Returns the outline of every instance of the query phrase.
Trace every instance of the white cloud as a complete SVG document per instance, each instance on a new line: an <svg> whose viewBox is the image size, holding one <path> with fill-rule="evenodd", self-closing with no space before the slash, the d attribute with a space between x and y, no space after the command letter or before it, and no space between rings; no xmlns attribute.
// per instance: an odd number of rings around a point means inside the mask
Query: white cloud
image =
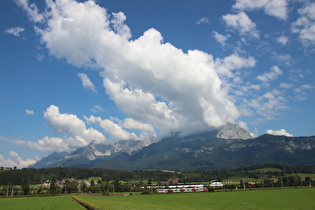
<svg viewBox="0 0 315 210"><path fill-rule="evenodd" d="M243 121L239 121L238 123L239 127L240 127L248 131L247 123Z"/></svg>
<svg viewBox="0 0 315 210"><path fill-rule="evenodd" d="M305 84L303 85L298 88L297 88L293 90L297 93L299 93L306 90L313 89L314 88L313 85L309 84Z"/></svg>
<svg viewBox="0 0 315 210"><path fill-rule="evenodd" d="M9 154L10 156L14 158L18 158L19 157L18 153L14 151L10 151Z"/></svg>
<svg viewBox="0 0 315 210"><path fill-rule="evenodd" d="M79 147L86 146L93 141L97 143L108 143L104 135L100 132L92 128L87 129L85 123L75 115L66 113L62 114L59 112L59 108L53 105L49 106L44 113L44 117L48 122L50 126L55 132L57 135L61 135L61 137L44 137L36 141L13 140L15 144L24 145L33 149L44 152L50 152L55 151L59 152L64 151L71 151Z"/></svg>
<svg viewBox="0 0 315 210"><path fill-rule="evenodd" d="M314 86L310 84L303 84L305 85L301 85L300 87L294 89L294 93L296 94L296 99L301 100L305 100L307 99L306 95L307 97L307 91L310 90L314 89Z"/></svg>
<svg viewBox="0 0 315 210"><path fill-rule="evenodd" d="M279 44L284 45L286 45L287 44L289 40L288 41L288 37L284 36L281 36L276 39L276 40Z"/></svg>
<svg viewBox="0 0 315 210"><path fill-rule="evenodd" d="M305 78L304 74L306 74L300 69L292 69L289 71L290 77L289 75L289 80L294 81L292 82L296 82L298 81Z"/></svg>
<svg viewBox="0 0 315 210"><path fill-rule="evenodd" d="M292 55L287 54L283 54L274 52L273 51L271 59L281 64L283 64L287 66L290 66L295 63L295 62L291 56Z"/></svg>
<svg viewBox="0 0 315 210"><path fill-rule="evenodd" d="M282 112L288 108L288 107L285 106L286 99L283 95L283 93L275 89L273 91L269 91L264 94L263 96L258 98L258 102L259 104L257 108L257 113L261 116L265 117L267 119L265 120L270 120L274 119L278 114L279 116L281 111Z"/></svg>
<svg viewBox="0 0 315 210"><path fill-rule="evenodd" d="M299 37L299 38L301 42L305 48L313 48L315 45L315 2L310 3L306 1L304 7L298 10L299 17L296 21L291 24L291 31L294 33L298 33Z"/></svg>
<svg viewBox="0 0 315 210"><path fill-rule="evenodd" d="M26 109L25 112L27 115L34 115L34 111L32 110Z"/></svg>
<svg viewBox="0 0 315 210"><path fill-rule="evenodd" d="M172 111L166 103L157 101L153 95L149 93L145 93L140 89L136 89L138 88L132 90L127 88L121 83L114 83L106 77L104 80L104 84L107 93L116 104L117 106L131 117L140 121L150 122L154 126L162 130L169 131L177 130L179 126L178 123L179 123Z"/></svg>
<svg viewBox="0 0 315 210"><path fill-rule="evenodd" d="M124 24L124 22L126 19L126 17L124 13L123 12L119 12L117 13L112 13L113 15L113 19L110 21L113 25L114 30L122 37L126 39L132 38L131 37L131 32L128 26Z"/></svg>
<svg viewBox="0 0 315 210"><path fill-rule="evenodd" d="M247 97L241 96L239 108L243 116L252 117L250 118L255 118L255 121L251 122L251 124L263 123L264 122L275 119L278 116L283 113L290 107L286 106L288 98L283 94L285 93L276 89L272 89L274 90L269 90L265 92L260 91L258 95L255 94L251 95L247 95ZM247 93L247 89L242 89L245 95Z"/></svg>
<svg viewBox="0 0 315 210"><path fill-rule="evenodd" d="M199 131L221 126L227 122L233 122L239 115L235 105L229 100L228 93L222 86L222 82L217 74L212 56L197 50L190 50L186 53L168 43L163 43L163 36L156 29L149 29L140 37L134 40L128 40L131 33L124 24L125 17L122 12L111 18L105 9L98 6L92 0L81 3L70 1L48 1L48 20L39 31L42 41L53 55L59 58L64 58L70 63L77 66L88 65L95 65L99 68L105 69L101 74L104 79L104 85L107 93L117 106L121 110L134 120L147 123L162 132L169 132L175 130L180 130L184 132ZM248 30L254 31L250 26Z"/></svg>
<svg viewBox="0 0 315 210"><path fill-rule="evenodd" d="M285 0L236 0L236 2L233 6L234 9L245 10L250 11L259 9L263 9L265 13L271 16L274 16L282 20L286 20L287 18L287 12L288 10L287 5L287 1Z"/></svg>
<svg viewBox="0 0 315 210"><path fill-rule="evenodd" d="M254 67L256 63L256 61L254 57L250 57L246 58L242 57L237 54L233 54L229 56L228 56L223 59L216 59L215 63L216 67L217 70L220 75L224 75L230 77L234 77L232 70Z"/></svg>
<svg viewBox="0 0 315 210"><path fill-rule="evenodd" d="M136 129L149 132L152 133L154 133L154 128L149 124L143 123L139 121L137 121L131 118L126 118L123 123L123 127L127 128L128 129Z"/></svg>
<svg viewBox="0 0 315 210"><path fill-rule="evenodd" d="M80 146L75 142L77 140L73 138L67 138L51 137L47 137L47 136L35 141L29 141L19 140L15 140L14 143L21 145L23 145L41 152L52 152L56 151L59 152L66 151L70 151ZM79 144L79 145L83 146L80 144Z"/></svg>
<svg viewBox="0 0 315 210"><path fill-rule="evenodd" d="M37 160L29 159L24 160L20 157L18 153L14 151L10 151L9 154L12 158L13 159L5 159L1 154L0 157L0 164L1 166L10 167L14 167L14 166L18 168L23 168L35 163L36 163Z"/></svg>
<svg viewBox="0 0 315 210"><path fill-rule="evenodd" d="M240 35L247 35L250 37L255 38L259 38L259 34L256 28L256 24L248 17L246 13L242 12L241 12L237 14L229 14L222 16L222 17L225 22L227 26L238 31L239 31Z"/></svg>
<svg viewBox="0 0 315 210"><path fill-rule="evenodd" d="M28 0L15 0L16 4L20 6L26 11L28 15L30 20L34 22L43 22L44 20L44 15L39 13L39 11L36 5L37 4L32 3L30 4L29 5Z"/></svg>
<svg viewBox="0 0 315 210"><path fill-rule="evenodd" d="M276 79L278 76L282 74L282 72L279 68L278 66L273 66L271 69L271 71L258 76L257 75L257 79L265 83L269 82Z"/></svg>
<svg viewBox="0 0 315 210"><path fill-rule="evenodd" d="M46 56L42 54L38 54L37 53L36 58L38 61L42 61L45 57Z"/></svg>
<svg viewBox="0 0 315 210"><path fill-rule="evenodd" d="M104 112L105 111L103 107L98 105L94 105L93 108L90 109L91 111L96 113L99 112Z"/></svg>
<svg viewBox="0 0 315 210"><path fill-rule="evenodd" d="M98 143L105 143L106 139L103 134L96 130L92 128L87 129L85 123L75 115L71 114L61 114L58 107L52 105L48 107L44 113L44 117L48 122L51 128L58 134L62 134L72 137L66 139L70 140L66 143L71 147L87 146L90 142L95 141Z"/></svg>
<svg viewBox="0 0 315 210"><path fill-rule="evenodd" d="M293 84L284 82L282 83L280 83L280 87L286 89L293 87Z"/></svg>
<svg viewBox="0 0 315 210"><path fill-rule="evenodd" d="M289 133L285 130L284 129L276 130L270 130L270 129L265 132L268 134L282 136L293 137L293 135Z"/></svg>
<svg viewBox="0 0 315 210"><path fill-rule="evenodd" d="M6 29L6 31L5 32L12 35L16 36L20 36L20 35L25 29L21 27L14 27Z"/></svg>
<svg viewBox="0 0 315 210"><path fill-rule="evenodd" d="M98 123L103 130L111 135L114 139L119 140L128 140L135 139L138 137L133 133L131 133L125 130L123 130L121 126L117 124L112 121L107 119L103 119L99 117L91 116L89 118L85 117L86 120L91 123Z"/></svg>
<svg viewBox="0 0 315 210"><path fill-rule="evenodd" d="M92 92L96 92L96 88L94 84L92 82L88 77L86 74L82 73L78 73L78 77L81 79L83 87L86 89L88 89L92 91Z"/></svg>
<svg viewBox="0 0 315 210"><path fill-rule="evenodd" d="M213 36L217 42L221 44L223 46L227 45L226 44L226 40L227 42L228 38L230 38L230 35L224 35L219 33L215 31L213 31Z"/></svg>
<svg viewBox="0 0 315 210"><path fill-rule="evenodd" d="M209 23L209 19L207 17L203 17L199 19L199 20L195 23L199 25L202 24L208 24Z"/></svg>

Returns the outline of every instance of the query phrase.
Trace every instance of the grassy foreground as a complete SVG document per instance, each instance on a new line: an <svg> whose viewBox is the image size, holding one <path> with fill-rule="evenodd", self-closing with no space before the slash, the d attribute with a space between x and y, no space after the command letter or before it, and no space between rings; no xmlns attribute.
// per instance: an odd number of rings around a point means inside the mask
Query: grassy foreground
<svg viewBox="0 0 315 210"><path fill-rule="evenodd" d="M129 210L134 209L138 210L145 209L305 209L315 209L315 188L300 188L298 189L288 189L266 190L240 191L210 193L206 192L202 193L156 194L152 195L120 196L100 196L78 195L75 197L92 205L98 209L109 209L113 210L120 209L127 209Z"/></svg>
<svg viewBox="0 0 315 210"><path fill-rule="evenodd" d="M0 209L3 210L40 210L61 210L65 209L70 210L84 210L85 208L81 206L81 205L74 201L72 199L69 195L64 195L66 196L59 196L37 197L32 197L10 198L0 198Z"/></svg>

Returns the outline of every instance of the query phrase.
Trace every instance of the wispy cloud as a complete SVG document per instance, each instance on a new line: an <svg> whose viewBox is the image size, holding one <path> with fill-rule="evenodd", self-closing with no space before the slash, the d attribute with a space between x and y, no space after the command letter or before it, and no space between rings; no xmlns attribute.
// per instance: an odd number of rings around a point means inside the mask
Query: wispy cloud
<svg viewBox="0 0 315 210"><path fill-rule="evenodd" d="M227 41L230 37L230 35L224 35L219 33L215 31L213 31L213 36L217 42L221 44L223 46L225 46Z"/></svg>
<svg viewBox="0 0 315 210"><path fill-rule="evenodd" d="M282 70L277 66L274 66L272 67L270 72L267 72L261 75L257 76L257 79L261 81L267 83L265 82L269 82L277 78L279 75L283 74Z"/></svg>
<svg viewBox="0 0 315 210"><path fill-rule="evenodd" d="M245 35L250 37L253 38L259 38L259 34L257 29L256 28L256 24L249 18L245 12L241 12L237 14L227 14L223 16L222 17L222 18L228 27L237 31L243 36Z"/></svg>
<svg viewBox="0 0 315 210"><path fill-rule="evenodd" d="M281 36L276 39L276 40L279 44L284 45L286 45L289 41L288 37L284 36Z"/></svg>
<svg viewBox="0 0 315 210"><path fill-rule="evenodd" d="M270 130L270 129L265 132L268 134L282 136L294 137L293 136L293 135L289 133L284 129L276 130Z"/></svg>
<svg viewBox="0 0 315 210"><path fill-rule="evenodd" d="M99 105L94 105L90 110L93 112L97 113L98 112L104 112L105 111L103 107Z"/></svg>
<svg viewBox="0 0 315 210"><path fill-rule="evenodd" d="M285 54L273 52L271 58L272 60L277 62L278 63L283 65L283 64L287 66L290 66L295 63L294 59L289 54Z"/></svg>
<svg viewBox="0 0 315 210"><path fill-rule="evenodd" d="M299 35L299 39L305 48L307 48L314 49L315 45L315 11L315 2L310 3L312 2L305 1L305 3L304 7L298 10L299 17L296 21L291 24L291 30L293 33L297 33Z"/></svg>
<svg viewBox="0 0 315 210"><path fill-rule="evenodd" d="M39 12L38 7L35 5L37 4L31 3L29 5L28 0L15 0L16 3L24 9L27 13L31 21L38 22L43 22L44 20L44 15L40 13Z"/></svg>
<svg viewBox="0 0 315 210"><path fill-rule="evenodd" d="M313 89L314 88L313 85L309 84L305 84L293 90L297 93L299 93L303 91Z"/></svg>
<svg viewBox="0 0 315 210"><path fill-rule="evenodd" d="M11 27L13 28L9 28L5 30L5 34L6 33L16 36L20 36L20 35L24 30L25 32L25 29L21 27Z"/></svg>
<svg viewBox="0 0 315 210"><path fill-rule="evenodd" d="M81 79L83 87L86 89L93 91L91 92L96 92L96 88L94 84L85 73L78 73L78 77Z"/></svg>
<svg viewBox="0 0 315 210"><path fill-rule="evenodd" d="M27 115L34 115L34 111L32 110L26 109L25 112Z"/></svg>
<svg viewBox="0 0 315 210"><path fill-rule="evenodd" d="M199 19L199 20L195 23L199 25L202 24L208 24L209 23L209 19L207 17L203 17Z"/></svg>
<svg viewBox="0 0 315 210"><path fill-rule="evenodd" d="M242 10L246 11L250 11L259 9L263 9L265 13L271 16L274 16L282 20L286 20L288 15L287 14L288 10L287 5L287 1L285 0L236 0L236 2L233 6L234 9Z"/></svg>
<svg viewBox="0 0 315 210"><path fill-rule="evenodd" d="M39 159L27 159L23 160L19 155L18 153L14 151L10 151L9 154L11 158L7 159L5 159L1 154L0 157L0 164L1 166L12 167L23 168L35 163Z"/></svg>
<svg viewBox="0 0 315 210"><path fill-rule="evenodd" d="M215 63L216 67L216 69L220 75L223 75L231 78L234 77L233 70L245 68L255 67L256 61L254 57L251 57L245 58L237 54L233 54L228 56L223 59L216 59Z"/></svg>

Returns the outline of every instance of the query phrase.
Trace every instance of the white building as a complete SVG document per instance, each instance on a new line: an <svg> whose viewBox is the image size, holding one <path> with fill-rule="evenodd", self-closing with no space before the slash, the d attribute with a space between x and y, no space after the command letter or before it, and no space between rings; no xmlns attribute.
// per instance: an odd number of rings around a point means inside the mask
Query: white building
<svg viewBox="0 0 315 210"><path fill-rule="evenodd" d="M222 182L220 182L214 181L216 182L211 182L210 185L210 187L215 188L219 188L223 187L223 186Z"/></svg>

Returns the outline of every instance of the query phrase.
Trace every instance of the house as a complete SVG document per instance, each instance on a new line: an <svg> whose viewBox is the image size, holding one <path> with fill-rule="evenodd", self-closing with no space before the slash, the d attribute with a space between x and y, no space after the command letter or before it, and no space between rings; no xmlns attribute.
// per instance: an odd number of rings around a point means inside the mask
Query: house
<svg viewBox="0 0 315 210"><path fill-rule="evenodd" d="M215 188L220 188L224 186L222 183L223 182L214 181L210 183L210 187Z"/></svg>
<svg viewBox="0 0 315 210"><path fill-rule="evenodd" d="M0 167L0 171L4 171L13 170L11 167Z"/></svg>

